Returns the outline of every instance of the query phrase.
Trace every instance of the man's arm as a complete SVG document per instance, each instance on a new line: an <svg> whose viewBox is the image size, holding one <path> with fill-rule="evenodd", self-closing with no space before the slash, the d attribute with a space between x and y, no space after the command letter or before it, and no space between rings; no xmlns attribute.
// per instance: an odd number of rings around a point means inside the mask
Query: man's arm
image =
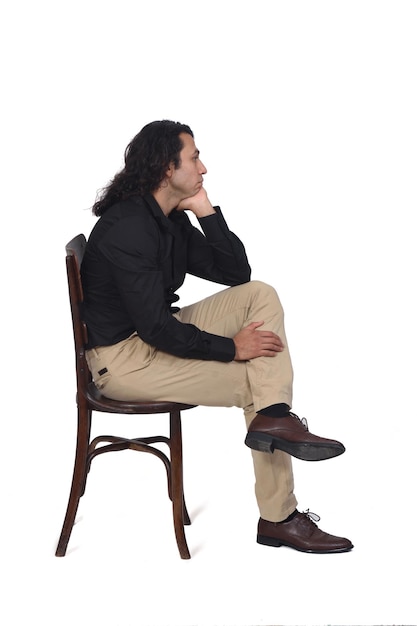
<svg viewBox="0 0 417 626"><path fill-rule="evenodd" d="M251 272L244 248L241 242L228 228L219 207L214 208L209 201L206 191L203 187L198 194L181 202L177 210L190 210L196 215L210 245L212 256L210 266L208 257L203 261L200 257L200 263L194 263L194 271L201 277L208 273L213 281L213 265L217 269L222 268L230 273L226 283L224 273L221 282L231 285L249 281ZM285 349L280 337L273 332L258 330L265 322L261 321L251 323L236 334L233 340L235 347L235 353L234 360L243 361L263 356L272 357ZM189 266L193 266L192 259ZM235 273L232 278L233 269Z"/></svg>
<svg viewBox="0 0 417 626"><path fill-rule="evenodd" d="M187 272L196 276L222 284L230 286L241 284L250 280L251 272L244 246L240 240L229 228L219 207L213 207L207 197L206 191L203 187L196 195L181 202L176 211L190 210L198 219L204 234L193 228L190 232L187 254Z"/></svg>

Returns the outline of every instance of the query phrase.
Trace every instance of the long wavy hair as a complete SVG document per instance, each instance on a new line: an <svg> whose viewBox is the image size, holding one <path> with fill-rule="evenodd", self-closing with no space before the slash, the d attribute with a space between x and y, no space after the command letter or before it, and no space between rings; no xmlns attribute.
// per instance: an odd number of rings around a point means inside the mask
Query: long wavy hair
<svg viewBox="0 0 417 626"><path fill-rule="evenodd" d="M143 195L153 192L158 188L165 176L168 168L172 162L175 168L180 167L180 153L183 147L183 143L179 135L185 133L194 136L189 126L181 123L168 120L150 122L131 140L125 151L124 158L125 166L99 193L92 209L93 215L102 216L113 204L133 195Z"/></svg>

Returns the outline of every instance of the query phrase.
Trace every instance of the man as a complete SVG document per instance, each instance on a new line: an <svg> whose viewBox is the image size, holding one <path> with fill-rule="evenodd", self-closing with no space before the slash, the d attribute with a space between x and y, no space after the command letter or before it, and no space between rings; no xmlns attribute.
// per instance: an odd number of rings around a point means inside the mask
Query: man
<svg viewBox="0 0 417 626"><path fill-rule="evenodd" d="M345 552L353 547L350 540L321 532L308 513L299 513L293 491L292 456L305 460L323 460L344 453L344 447L340 442L313 435L290 409L292 404L292 366L286 342L282 308L275 290L265 283L250 280L250 269L243 244L229 229L219 207L212 207L203 185L205 170L191 130L184 124L163 120L148 124L132 139L125 152L125 166L102 192L93 207L93 213L100 217L90 235L81 269L85 301L84 318L87 324L89 341L87 357L95 384L107 397L124 400L164 400L211 406L236 406L244 409L248 432L245 442L252 450L256 481L255 488L260 514L257 542L272 546L285 545L301 551L320 553ZM177 292L187 273L230 287L195 304L179 308ZM186 211L194 213L202 230L191 224ZM221 434L213 432L213 440L221 442Z"/></svg>

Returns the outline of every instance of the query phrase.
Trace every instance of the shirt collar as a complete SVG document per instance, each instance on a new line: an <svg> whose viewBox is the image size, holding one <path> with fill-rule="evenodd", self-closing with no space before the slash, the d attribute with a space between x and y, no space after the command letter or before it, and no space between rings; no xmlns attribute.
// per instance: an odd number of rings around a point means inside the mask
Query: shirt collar
<svg viewBox="0 0 417 626"><path fill-rule="evenodd" d="M171 232L175 231L174 230L174 226L172 222L163 212L160 206L152 194L149 193L145 195L144 194L143 199L148 208L160 225L163 228Z"/></svg>

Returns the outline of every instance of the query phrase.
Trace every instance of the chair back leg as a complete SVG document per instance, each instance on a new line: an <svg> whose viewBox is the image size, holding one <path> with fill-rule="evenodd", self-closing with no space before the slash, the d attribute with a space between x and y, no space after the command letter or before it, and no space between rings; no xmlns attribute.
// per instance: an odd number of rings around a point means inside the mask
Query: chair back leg
<svg viewBox="0 0 417 626"><path fill-rule="evenodd" d="M87 458L89 447L89 443L91 424L91 410L84 406L78 405L78 421L76 451L72 482L67 509L61 533L56 550L56 556L65 556L68 544L74 524L77 511L80 499L84 492L87 475Z"/></svg>

